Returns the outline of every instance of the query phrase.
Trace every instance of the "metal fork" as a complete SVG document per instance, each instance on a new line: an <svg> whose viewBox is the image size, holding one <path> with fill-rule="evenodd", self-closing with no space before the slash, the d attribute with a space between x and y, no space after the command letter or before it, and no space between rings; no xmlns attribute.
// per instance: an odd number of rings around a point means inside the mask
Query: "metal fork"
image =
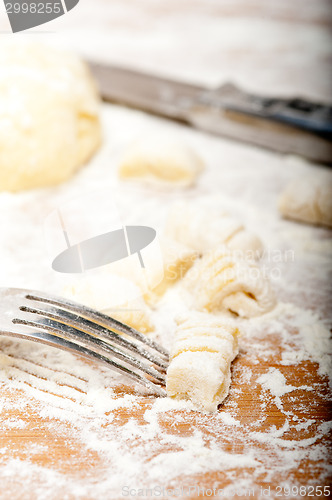
<svg viewBox="0 0 332 500"><path fill-rule="evenodd" d="M0 335L21 338L45 344L75 353L89 359L93 359L105 364L112 369L149 389L155 395L166 396L165 385L165 373L168 365L169 357L168 353L162 346L136 330L100 312L69 300L50 295L46 293L23 289L11 288L0 288Z"/></svg>

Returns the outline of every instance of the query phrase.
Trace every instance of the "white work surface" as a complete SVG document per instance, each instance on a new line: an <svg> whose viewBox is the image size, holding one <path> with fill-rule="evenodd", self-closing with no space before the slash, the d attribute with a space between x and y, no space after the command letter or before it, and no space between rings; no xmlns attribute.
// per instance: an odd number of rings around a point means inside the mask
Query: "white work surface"
<svg viewBox="0 0 332 500"><path fill-rule="evenodd" d="M141 495L163 498L211 496L226 498L254 491L252 498L262 498L262 486L268 498L286 498L289 487L294 487L291 498L318 496L316 486L327 486L332 473L328 467L328 420L329 272L331 268L330 231L281 219L277 209L277 198L289 179L321 168L291 157L286 157L204 134L186 127L117 106L104 105L102 112L104 139L102 150L72 180L57 188L17 194L0 193L0 285L59 291L62 280L51 270L43 239L43 223L50 210L84 192L108 188L130 219L159 228L173 199L188 198L199 205L207 197L214 205L225 207L262 238L266 249L261 264L270 277L278 299L277 308L263 317L241 322L245 334L238 357L233 364L231 393L216 415L209 416L191 411L185 404L139 395L132 387L120 386L110 371L54 349L8 339L0 339L0 499L116 499ZM20 35L77 48L85 56L211 85L231 80L249 90L286 95L297 94L328 101L330 93L331 40L328 2L280 2L178 0L158 1L81 0L75 10L48 26L56 33ZM203 158L207 166L195 187L185 190L137 187L133 191L118 180L116 172L119 159L132 139L149 130L171 133L192 146ZM172 293L158 310L151 312L159 339L167 346L171 345L177 303ZM0 30L9 29L1 16Z"/></svg>

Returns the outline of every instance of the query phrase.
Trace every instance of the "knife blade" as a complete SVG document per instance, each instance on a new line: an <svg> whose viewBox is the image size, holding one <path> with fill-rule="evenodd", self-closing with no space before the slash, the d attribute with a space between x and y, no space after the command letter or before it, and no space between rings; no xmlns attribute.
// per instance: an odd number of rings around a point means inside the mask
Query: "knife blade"
<svg viewBox="0 0 332 500"><path fill-rule="evenodd" d="M89 62L93 74L97 81L101 95L104 100L132 107L188 124L200 130L287 154L298 154L310 160L332 164L332 106L314 102L296 97L288 99L255 95L245 92L233 84L227 83L216 89L212 89L115 66Z"/></svg>

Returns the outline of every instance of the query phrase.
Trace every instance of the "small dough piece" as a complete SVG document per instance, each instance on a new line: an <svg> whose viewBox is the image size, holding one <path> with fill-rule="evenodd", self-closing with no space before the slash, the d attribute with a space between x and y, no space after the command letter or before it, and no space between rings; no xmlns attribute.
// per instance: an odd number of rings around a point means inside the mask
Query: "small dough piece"
<svg viewBox="0 0 332 500"><path fill-rule="evenodd" d="M148 333L154 331L154 326L151 320L150 316L149 311L145 305L140 301L136 300L135 302L126 303L122 304L120 310L112 309L107 309L102 312L125 324L137 330L142 333Z"/></svg>
<svg viewBox="0 0 332 500"><path fill-rule="evenodd" d="M199 310L213 312L228 311L245 318L249 318L263 314L271 310L276 304L275 296L271 288L269 280L264 276L257 265L235 257L227 247L222 246L216 248L198 260L188 272L182 283L191 295L194 307Z"/></svg>
<svg viewBox="0 0 332 500"><path fill-rule="evenodd" d="M220 244L224 244L236 252L241 253L248 258L252 259L259 258L263 251L263 246L261 241L257 236L246 230L242 224L236 219L223 210L215 208L211 209L206 206L199 206L192 203L184 202L177 202L171 208L168 215L166 223L165 233L168 237L172 238L193 249L201 255Z"/></svg>
<svg viewBox="0 0 332 500"><path fill-rule="evenodd" d="M332 227L332 175L330 171L322 171L315 167L315 172L309 175L305 175L300 178L295 179L288 184L281 195L278 203L279 211L284 217L295 220L318 225L324 225Z"/></svg>
<svg viewBox="0 0 332 500"><path fill-rule="evenodd" d="M101 128L98 114L99 110L99 100L95 84L87 67L76 55L35 42L1 41L0 49L0 190L16 191L54 185L66 180L91 157L101 143Z"/></svg>
<svg viewBox="0 0 332 500"><path fill-rule="evenodd" d="M264 249L263 244L259 237L255 234L249 231L244 228L244 229L233 235L231 239L226 243L227 247L232 250L235 255L239 254L241 256L249 259L250 260L257 260L263 255Z"/></svg>
<svg viewBox="0 0 332 500"><path fill-rule="evenodd" d="M161 282L155 287L149 290L144 296L144 297L148 303L155 302L161 298L168 288L172 286L184 277L187 272L192 266L198 256L196 252L190 248L173 240L165 237L161 239L161 248L164 266L164 276Z"/></svg>
<svg viewBox="0 0 332 500"><path fill-rule="evenodd" d="M154 305L160 300L167 290L183 278L186 273L193 264L198 256L195 251L169 238L161 237L159 240L160 260L156 266L152 260L147 263L146 267L142 268L136 255L132 256L117 262L115 266L112 266L112 274L129 279L139 288L144 299L149 305Z"/></svg>
<svg viewBox="0 0 332 500"><path fill-rule="evenodd" d="M163 135L149 134L147 133L145 137L137 140L129 147L119 167L119 176L124 179L132 178L159 181L166 183L187 186L193 185L204 167L204 163L197 153L190 147L182 143L177 140Z"/></svg>
<svg viewBox="0 0 332 500"><path fill-rule="evenodd" d="M62 293L65 297L102 312L144 333L150 332L154 330L149 309L142 298L139 288L133 283L121 277L107 274L104 276L85 276L75 280L63 288Z"/></svg>
<svg viewBox="0 0 332 500"><path fill-rule="evenodd" d="M178 399L189 399L199 411L210 413L216 411L218 406L228 395L231 378L230 373L231 363L238 353L238 341L239 329L227 319L198 312L194 312L189 316L180 318L177 322L178 326L175 336L175 340L171 355L171 360L167 372L166 387L168 396Z"/></svg>

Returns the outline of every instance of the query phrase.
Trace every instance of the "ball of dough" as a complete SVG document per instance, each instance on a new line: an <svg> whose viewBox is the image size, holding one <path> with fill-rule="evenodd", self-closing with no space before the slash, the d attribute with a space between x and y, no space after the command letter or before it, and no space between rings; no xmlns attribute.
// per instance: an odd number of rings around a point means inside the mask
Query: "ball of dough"
<svg viewBox="0 0 332 500"><path fill-rule="evenodd" d="M279 210L284 217L300 221L318 225L324 225L332 227L332 174L328 171L320 171L317 166L312 174L301 177L293 180L287 185L278 202Z"/></svg>
<svg viewBox="0 0 332 500"><path fill-rule="evenodd" d="M199 174L204 169L204 164L202 160L194 150L176 139L159 135L147 133L145 136L135 141L127 150L119 168L119 176L122 178L132 178L165 182L170 184L183 185L187 186L194 184Z"/></svg>
<svg viewBox="0 0 332 500"><path fill-rule="evenodd" d="M33 43L1 42L0 50L0 190L17 191L27 189L54 185L66 180L83 164L88 160L101 143L101 129L98 115L99 101L97 90L87 67L77 56L42 44Z"/></svg>

